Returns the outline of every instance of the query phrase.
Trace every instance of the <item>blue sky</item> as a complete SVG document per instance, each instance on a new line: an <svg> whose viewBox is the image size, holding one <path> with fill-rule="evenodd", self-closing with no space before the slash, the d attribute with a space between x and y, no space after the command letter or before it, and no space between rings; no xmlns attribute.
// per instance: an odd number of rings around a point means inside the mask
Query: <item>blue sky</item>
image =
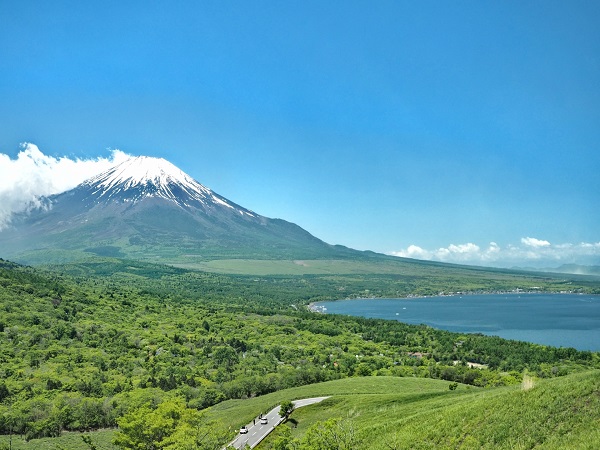
<svg viewBox="0 0 600 450"><path fill-rule="evenodd" d="M0 2L0 166L0 171L13 171L24 141L35 144L46 157L84 160L110 157L112 148L133 155L162 156L216 192L261 214L293 221L327 242L400 255L494 265L558 265L566 261L600 265L600 29L600 3L591 1L419 2L239 2L224 1ZM11 181L0 194L6 205L18 182Z"/></svg>

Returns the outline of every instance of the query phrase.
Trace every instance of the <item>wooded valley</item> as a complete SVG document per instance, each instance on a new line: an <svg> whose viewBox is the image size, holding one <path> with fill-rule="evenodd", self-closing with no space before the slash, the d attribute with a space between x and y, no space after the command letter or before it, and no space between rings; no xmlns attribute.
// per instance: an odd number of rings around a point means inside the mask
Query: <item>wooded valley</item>
<svg viewBox="0 0 600 450"><path fill-rule="evenodd" d="M0 434L19 434L29 439L60 435L64 430L91 430L117 426L122 418L142 408L153 409L166 400L187 409L201 410L228 399L250 398L292 387L349 377L382 376L432 378L482 387L519 384L525 372L542 379L600 366L598 353L542 346L480 335L464 335L396 322L310 313L305 307L310 301L360 295L367 289L373 294L412 289L410 283L397 276L233 276L205 273L122 260L104 260L77 266L55 267L53 271L25 267L6 261L0 261ZM473 279L454 280L457 286L479 288ZM592 285L583 285L579 289L597 293ZM469 362L488 366L477 370L468 366ZM435 279L427 289L440 289Z"/></svg>

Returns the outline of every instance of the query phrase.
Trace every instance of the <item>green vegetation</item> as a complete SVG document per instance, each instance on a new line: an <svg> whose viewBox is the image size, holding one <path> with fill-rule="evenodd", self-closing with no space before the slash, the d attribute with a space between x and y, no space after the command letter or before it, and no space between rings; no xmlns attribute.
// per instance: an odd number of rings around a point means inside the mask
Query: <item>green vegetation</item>
<svg viewBox="0 0 600 450"><path fill-rule="evenodd" d="M356 260L283 261L262 261L246 260L234 262L226 261L234 273L212 273L208 266L204 267L208 272L197 271L165 265L152 264L128 260L95 258L66 265L56 265L49 267L52 271L71 275L82 281L93 279L94 283L111 282L113 287L140 283L149 291L170 298L191 299L239 305L245 308L251 307L289 310L292 304L297 306L307 304L312 301L363 297L404 297L412 295L437 295L441 292L448 293L458 292L473 293L522 290L527 291L560 292L564 291L600 294L600 281L589 277L573 276L565 278L564 274L531 273L475 267L455 266L422 261L418 262L394 258ZM290 267L299 268L300 273L286 272ZM213 261L216 267L221 262Z"/></svg>
<svg viewBox="0 0 600 450"><path fill-rule="evenodd" d="M352 440L354 449L468 449L490 448L507 449L541 448L548 449L596 449L600 444L600 371L592 371L549 380L538 380L534 387L525 390L520 386L485 389L459 389L451 392L443 389L427 394L417 394L401 387L406 378L398 380L396 390L362 393L341 393L319 404L296 410L287 424L279 427L259 448L269 450L316 448L327 449L341 449L346 447L326 444L327 440L333 433ZM322 395L328 390L315 385L311 395ZM314 441L317 429L321 444L311 446L307 444ZM371 383L378 384L381 378L374 378Z"/></svg>
<svg viewBox="0 0 600 450"><path fill-rule="evenodd" d="M113 438L124 449L140 440L161 448L193 448L202 439L202 427L208 422L212 431L205 439L224 441L219 429L239 426L284 400L321 395L336 395L322 406L346 402L347 393L363 390L375 401L372 390L381 390L379 409L387 409L385 395L395 393L397 381L411 387L400 395L408 408L422 404L431 407L465 395L481 395L479 389L466 390L463 384L479 387L518 386L525 371L538 378L552 378L600 366L600 357L597 353L555 348L477 335L464 335L390 321L312 314L302 306L314 300L371 295L376 296L437 292L444 286L461 291L479 291L488 283L490 290L541 286L547 290L577 290L597 293L598 284L532 274L516 276L507 272L453 267L445 276L437 265L396 267L397 272L374 273L367 265L364 273L259 276L215 274L124 260L94 258L85 262L53 267L47 272L0 260L0 434L13 435L13 448L50 448L57 442L65 448L113 448ZM328 411L316 420L329 421L324 429L349 430L347 423ZM93 432L92 444L84 442L78 432L117 427L122 427L118 438L113 431ZM353 425L353 440L371 425L358 422ZM466 362L486 364L488 369L471 369ZM305 413L300 409L291 415L295 420ZM35 440L36 446L30 447L24 441ZM455 391L448 388L453 383L460 383ZM0 448L10 437L0 439ZM213 406L205 415L200 411ZM316 435L312 439L327 439Z"/></svg>
<svg viewBox="0 0 600 450"><path fill-rule="evenodd" d="M94 431L88 433L72 432L64 432L58 437L52 437L42 438L26 441L23 436L17 435L10 436L6 435L0 436L0 449L25 450L119 450L113 443L116 432L114 429L107 429ZM92 446L85 443L83 439L89 439L90 439Z"/></svg>
<svg viewBox="0 0 600 450"><path fill-rule="evenodd" d="M291 400L284 400L280 405L279 415L282 417L286 417L290 415L293 411L294 409L294 405Z"/></svg>
<svg viewBox="0 0 600 450"><path fill-rule="evenodd" d="M227 438L227 431L223 428L219 430L219 424L205 420L202 413L196 409L187 407L183 398L174 398L161 403L155 408L145 405L125 415L118 420L119 430L114 441L117 447L131 449L198 450L215 450L220 449Z"/></svg>

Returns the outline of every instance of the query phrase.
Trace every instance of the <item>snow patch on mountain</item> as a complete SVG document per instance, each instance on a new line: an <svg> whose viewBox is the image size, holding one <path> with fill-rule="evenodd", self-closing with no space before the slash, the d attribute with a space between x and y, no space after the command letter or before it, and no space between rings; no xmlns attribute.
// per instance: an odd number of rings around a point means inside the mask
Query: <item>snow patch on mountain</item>
<svg viewBox="0 0 600 450"><path fill-rule="evenodd" d="M133 157L90 179L86 183L91 185L94 184L108 191L117 187L124 189L128 189L149 183L152 183L158 186L167 186L171 183L180 184L194 189L200 187L200 192L207 193L209 190L192 179L186 174L171 163L162 158L157 158L141 156L137 157Z"/></svg>
<svg viewBox="0 0 600 450"><path fill-rule="evenodd" d="M106 200L121 198L125 201L136 202L144 198L153 197L167 199L182 207L190 207L190 200L199 202L205 206L218 205L235 210L241 214L256 217L255 213L231 203L208 188L199 183L168 161L162 158L140 156L131 158L98 175L82 183L91 189L96 198Z"/></svg>

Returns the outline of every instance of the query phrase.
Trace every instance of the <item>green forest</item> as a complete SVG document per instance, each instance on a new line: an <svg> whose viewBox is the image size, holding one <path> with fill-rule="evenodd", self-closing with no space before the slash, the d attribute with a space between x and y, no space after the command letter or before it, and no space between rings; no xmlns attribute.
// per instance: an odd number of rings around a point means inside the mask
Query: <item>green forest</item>
<svg viewBox="0 0 600 450"><path fill-rule="evenodd" d="M0 259L0 434L21 436L27 440L59 436L65 432L143 426L135 420L141 416L170 417L172 430L160 448L201 448L220 448L233 433L212 425L212 447L198 445L198 423L204 409L230 399L249 399L291 388L334 380L372 376L426 378L484 388L517 385L523 382L524 373L542 380L600 367L600 354L568 348L557 348L479 335L459 334L396 322L311 313L305 305L316 300L373 296L394 296L435 293L445 289L478 292L486 290L486 277L464 271L444 279L420 275L376 274L273 275L269 276L217 274L122 260L100 259L78 264L34 269ZM541 286L547 291L572 290L599 294L599 283L532 276L515 277L498 271L496 278L487 280L487 291ZM121 434L114 443L122 448L135 448L130 436ZM185 427L176 427L175 414ZM471 368L468 363L485 365L481 368Z"/></svg>

